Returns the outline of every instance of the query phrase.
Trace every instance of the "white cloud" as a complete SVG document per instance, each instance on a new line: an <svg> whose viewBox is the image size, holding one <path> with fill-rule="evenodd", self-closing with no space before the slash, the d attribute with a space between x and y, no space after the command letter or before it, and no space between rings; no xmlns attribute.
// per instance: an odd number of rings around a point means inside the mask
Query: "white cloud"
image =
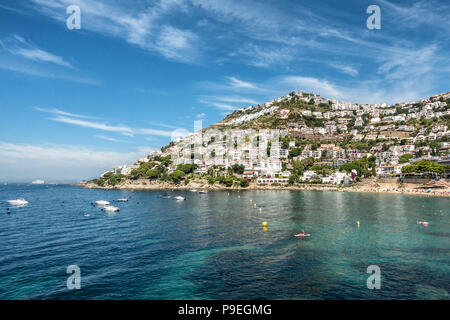
<svg viewBox="0 0 450 320"><path fill-rule="evenodd" d="M0 44L3 49L11 53L11 54L19 56L32 61L41 62L51 63L68 68L75 69L74 66L63 58L59 56L39 48L33 44L32 44L19 35L14 35L0 41Z"/></svg>
<svg viewBox="0 0 450 320"><path fill-rule="evenodd" d="M73 81L78 83L95 85L100 83L90 78L63 58L57 55L44 50L31 43L18 35L14 35L0 40L0 69L16 72L39 77L43 77L53 79L59 79Z"/></svg>
<svg viewBox="0 0 450 320"><path fill-rule="evenodd" d="M427 0L428 1L417 1L413 3L408 7L405 7L398 5L386 0L379 0L380 4L385 8L387 8L386 13L390 13L396 17L396 23L408 28L415 28L419 24L425 24L430 25L435 28L441 28L448 34L449 32L450 22L448 18L448 13L450 8L447 3Z"/></svg>
<svg viewBox="0 0 450 320"><path fill-rule="evenodd" d="M357 69L351 66L342 64L332 63L331 62L330 66L340 71L353 77L359 76L358 75L359 73Z"/></svg>
<svg viewBox="0 0 450 320"><path fill-rule="evenodd" d="M237 109L237 107L227 104L215 102L212 102L211 105L219 109L223 110L227 110L232 111Z"/></svg>
<svg viewBox="0 0 450 320"><path fill-rule="evenodd" d="M200 113L196 115L196 119L197 118L201 119L206 117L206 114L204 113Z"/></svg>
<svg viewBox="0 0 450 320"><path fill-rule="evenodd" d="M283 82L289 85L293 88L300 88L304 91L309 92L319 93L327 97L341 98L343 95L336 86L332 84L327 81L311 77L293 76L286 76L282 78Z"/></svg>
<svg viewBox="0 0 450 320"><path fill-rule="evenodd" d="M429 46L420 48L419 50L402 50L398 52L394 52L387 56L380 56L378 59L380 65L377 72L384 75L389 79L401 79L405 80L411 77L421 77L426 74L435 69L437 73L440 69L435 66L450 61L447 59L442 60L436 53L438 47L434 44Z"/></svg>
<svg viewBox="0 0 450 320"><path fill-rule="evenodd" d="M280 43L272 46L262 46L251 43L240 48L236 51L231 54L231 56L243 56L246 63L251 66L267 68L272 67L276 65L285 65L293 60L296 54L296 50L287 46L282 46L280 49Z"/></svg>
<svg viewBox="0 0 450 320"><path fill-rule="evenodd" d="M256 100L249 98L237 96L202 96L201 100L214 101L218 101L230 103L249 104L255 105L259 103Z"/></svg>
<svg viewBox="0 0 450 320"><path fill-rule="evenodd" d="M55 108L54 109L50 109L38 107L34 107L35 110L42 112L60 115L71 117L82 118L96 118L94 117L77 114L72 113L63 111Z"/></svg>
<svg viewBox="0 0 450 320"><path fill-rule="evenodd" d="M161 31L155 48L166 58L184 62L194 62L197 58L197 53L194 45L198 42L198 38L195 34L190 31L185 30L181 30L171 26L164 26Z"/></svg>
<svg viewBox="0 0 450 320"><path fill-rule="evenodd" d="M107 131L123 133L133 133L133 130L131 128L123 126L115 126L102 123L71 118L63 116L55 116L57 117L50 118L48 119L53 121L76 125L83 127Z"/></svg>
<svg viewBox="0 0 450 320"><path fill-rule="evenodd" d="M142 2L135 5L124 3L109 1L63 0L31 0L38 5L36 9L50 17L64 23L66 17L62 13L68 5L77 4L82 10L83 23L81 28L109 36L117 37L148 51L158 53L170 60L193 63L200 56L199 51L198 37L192 31L175 27L166 23L165 18L173 14L186 11L186 5L184 1L170 0L157 1L152 4Z"/></svg>
<svg viewBox="0 0 450 320"><path fill-rule="evenodd" d="M172 137L174 130L170 131L154 129L150 128L134 128L126 126L120 125L112 125L105 123L101 122L89 121L71 117L59 115L48 119L49 120L69 124L87 128L105 131L111 132L115 132L119 133L123 135L133 137L135 134L140 135L154 135L168 137Z"/></svg>
<svg viewBox="0 0 450 320"><path fill-rule="evenodd" d="M129 143L129 141L122 140L106 136L100 135L93 135L96 137L103 140L112 142L125 143Z"/></svg>
<svg viewBox="0 0 450 320"><path fill-rule="evenodd" d="M0 165L2 168L0 175L0 180L13 181L30 181L38 178L47 180L68 181L86 179L98 176L100 173L120 165L133 163L139 158L148 154L154 150L147 148L140 148L135 151L129 152L118 152L102 151L97 148L93 149L80 146L60 145L45 145L17 144L4 142L0 142Z"/></svg>
<svg viewBox="0 0 450 320"><path fill-rule="evenodd" d="M40 49L33 49L19 48L14 50L13 49L12 53L19 55L31 60L44 62L48 62L56 64L62 66L70 68L74 68L71 64L60 57Z"/></svg>
<svg viewBox="0 0 450 320"><path fill-rule="evenodd" d="M228 77L229 81L229 83L232 87L237 88L258 89L257 88L253 83L252 85L252 83L240 80L234 77Z"/></svg>

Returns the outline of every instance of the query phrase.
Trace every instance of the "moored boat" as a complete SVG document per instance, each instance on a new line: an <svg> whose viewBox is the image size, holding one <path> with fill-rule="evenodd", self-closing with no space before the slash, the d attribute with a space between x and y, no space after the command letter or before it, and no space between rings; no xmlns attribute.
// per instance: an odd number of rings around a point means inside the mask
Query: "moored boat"
<svg viewBox="0 0 450 320"><path fill-rule="evenodd" d="M109 205L107 205L103 207L103 210L106 212L117 212L121 210L117 207Z"/></svg>
<svg viewBox="0 0 450 320"><path fill-rule="evenodd" d="M95 204L98 206L106 206L110 205L110 202L103 200L97 200L99 201L95 201Z"/></svg>
<svg viewBox="0 0 450 320"><path fill-rule="evenodd" d="M26 199L20 198L19 199L11 200L7 200L7 202L9 205L18 206L24 206L28 204L28 201L24 200Z"/></svg>

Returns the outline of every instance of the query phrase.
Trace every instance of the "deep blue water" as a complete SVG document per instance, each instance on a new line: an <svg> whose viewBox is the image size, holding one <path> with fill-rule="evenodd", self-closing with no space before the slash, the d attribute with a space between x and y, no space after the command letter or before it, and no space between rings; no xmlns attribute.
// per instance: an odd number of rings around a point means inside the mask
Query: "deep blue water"
<svg viewBox="0 0 450 320"><path fill-rule="evenodd" d="M0 299L330 299L449 299L450 279L450 199L417 196L322 192L269 191L214 192L204 195L188 192L166 192L170 195L186 195L187 201L160 198L160 191L120 191L88 190L73 186L21 185L0 186ZM122 210L114 214L108 214L91 205L94 200L111 200L128 197L130 202L116 204ZM81 290L67 290L66 267L77 264L81 270ZM381 270L381 290L369 290L366 285L368 265L378 265ZM29 206L11 209L11 214L7 214L5 200L22 197L29 201ZM313 235L308 240L300 240L292 237L302 229ZM416 224L417 219L429 220L430 226L424 227ZM250 201L263 208L261 212L254 208ZM266 231L261 226L263 220L269 223Z"/></svg>

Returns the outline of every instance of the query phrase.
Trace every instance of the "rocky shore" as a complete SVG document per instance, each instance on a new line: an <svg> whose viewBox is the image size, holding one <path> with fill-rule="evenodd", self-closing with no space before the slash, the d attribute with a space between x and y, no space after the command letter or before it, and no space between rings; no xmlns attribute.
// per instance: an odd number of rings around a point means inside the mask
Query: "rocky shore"
<svg viewBox="0 0 450 320"><path fill-rule="evenodd" d="M159 181L151 181L144 179L136 180L126 180L114 186L107 186L101 187L92 182L80 183L83 188L92 189L121 190L201 190L206 190L210 191L221 190L227 190L231 191L238 190L286 190L309 191L326 191L349 192L377 193L392 194L405 194L431 196L450 197L450 186L445 180L442 184L446 187L437 189L431 188L419 188L417 184L404 184L389 182L369 182L357 183L350 186L342 186L319 184L273 185L263 185L251 182L248 187L244 188L236 186L228 187L217 183L213 185L208 184L206 180L198 180L190 181L188 185L182 184L175 185L171 183Z"/></svg>

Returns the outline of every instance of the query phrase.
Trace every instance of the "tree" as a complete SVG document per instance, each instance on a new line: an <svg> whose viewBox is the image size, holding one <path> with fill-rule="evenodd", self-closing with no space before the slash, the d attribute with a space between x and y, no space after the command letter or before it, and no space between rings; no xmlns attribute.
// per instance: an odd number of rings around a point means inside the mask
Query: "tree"
<svg viewBox="0 0 450 320"><path fill-rule="evenodd" d="M351 172L352 170L356 170L357 172L357 176L359 177L370 176L374 175L374 172L375 162L374 158L370 157L371 158L364 158L360 160L356 160L349 163L346 163L341 166L340 169L347 172ZM368 170L371 166L372 170Z"/></svg>
<svg viewBox="0 0 450 320"><path fill-rule="evenodd" d="M249 186L249 183L247 179L243 178L242 180L241 178L240 185L241 187L245 188Z"/></svg>
<svg viewBox="0 0 450 320"><path fill-rule="evenodd" d="M185 174L189 174L194 173L194 172L198 167L198 165L196 164L181 164L177 166L177 170L183 171Z"/></svg>
<svg viewBox="0 0 450 320"><path fill-rule="evenodd" d="M239 174L243 174L245 169L245 166L243 165L234 164L232 167L233 172Z"/></svg>
<svg viewBox="0 0 450 320"><path fill-rule="evenodd" d="M105 181L103 179L99 178L98 179L94 179L93 182L99 186L102 187L105 185Z"/></svg>
<svg viewBox="0 0 450 320"><path fill-rule="evenodd" d="M208 176L207 180L209 184L213 185L215 182L215 178L211 176Z"/></svg>
<svg viewBox="0 0 450 320"><path fill-rule="evenodd" d="M293 173L297 174L298 176L302 175L305 170L305 166L302 161L294 161L293 164Z"/></svg>
<svg viewBox="0 0 450 320"><path fill-rule="evenodd" d="M170 175L170 179L176 184L178 184L185 175L186 174L182 171L180 170L176 170L171 174Z"/></svg>
<svg viewBox="0 0 450 320"><path fill-rule="evenodd" d="M290 150L289 154L289 158L297 157L300 154L301 150L300 148L295 148L291 150Z"/></svg>
<svg viewBox="0 0 450 320"><path fill-rule="evenodd" d="M230 178L227 178L223 180L223 184L227 187L231 187L232 186L234 181L233 182L233 178L229 177Z"/></svg>
<svg viewBox="0 0 450 320"><path fill-rule="evenodd" d="M413 156L412 154L405 154L399 157L399 163L406 163L410 161L411 158L412 160Z"/></svg>
<svg viewBox="0 0 450 320"><path fill-rule="evenodd" d="M442 174L446 171L446 166L438 164L438 163L431 162L430 160L425 159L423 160L417 161L409 165L407 165L402 168L402 172L405 173L435 173Z"/></svg>
<svg viewBox="0 0 450 320"><path fill-rule="evenodd" d="M288 181L289 184L292 185L299 180L299 178L297 174L296 173L292 173L289 178Z"/></svg>
<svg viewBox="0 0 450 320"><path fill-rule="evenodd" d="M161 174L159 170L155 168L156 169L150 169L146 172L146 176L150 179L155 179L159 178L160 174Z"/></svg>

